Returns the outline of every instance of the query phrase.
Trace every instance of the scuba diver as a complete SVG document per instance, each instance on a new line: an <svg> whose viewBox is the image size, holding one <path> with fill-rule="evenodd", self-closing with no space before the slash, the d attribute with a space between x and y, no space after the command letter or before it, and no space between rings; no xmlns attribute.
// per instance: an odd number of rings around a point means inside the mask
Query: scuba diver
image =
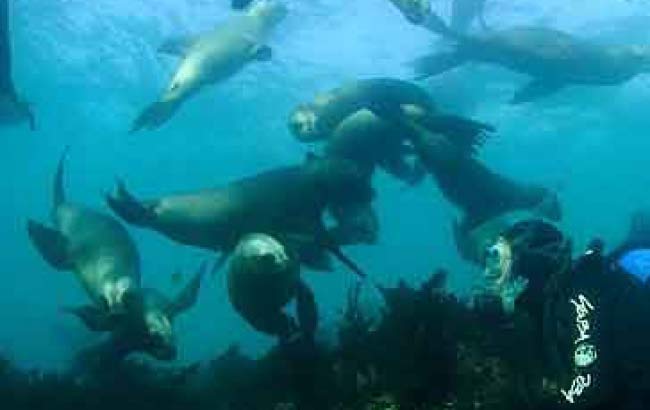
<svg viewBox="0 0 650 410"><path fill-rule="evenodd" d="M488 311L515 325L527 322L519 328L527 333L550 395L559 408L597 409L644 409L650 398L650 296L648 284L650 271L650 213L640 213L634 216L628 238L610 254L604 254L604 243L600 240L593 240L582 255L573 261L571 242L553 224L534 219L518 222L504 230L486 250L484 257L484 285L477 297L479 311ZM526 322L517 318L526 317Z"/></svg>

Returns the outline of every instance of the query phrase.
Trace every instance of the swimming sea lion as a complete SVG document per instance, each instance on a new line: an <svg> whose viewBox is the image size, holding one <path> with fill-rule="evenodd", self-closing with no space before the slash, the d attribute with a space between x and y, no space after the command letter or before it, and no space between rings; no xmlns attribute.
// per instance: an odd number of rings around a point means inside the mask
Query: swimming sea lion
<svg viewBox="0 0 650 410"><path fill-rule="evenodd" d="M86 314L98 320L108 319L103 313L112 313L124 311L124 295L133 289L139 287L141 278L139 254L132 239L124 227L114 218L99 212L67 201L64 192L64 154L60 160L54 181L52 219L55 227L51 228L30 219L27 225L29 237L40 254L54 269L73 271L92 302L90 306L83 309Z"/></svg>
<svg viewBox="0 0 650 410"><path fill-rule="evenodd" d="M221 24L211 31L193 38L186 38L170 40L160 48L161 52L179 55L183 58L167 89L158 101L145 108L132 125L131 132L137 131L143 128L154 129L160 126L169 119L182 103L206 85L213 84L231 77L252 61L268 61L271 57L271 48L264 43L273 28L283 19L287 12L285 6L270 0L260 0L251 6L243 15L235 17L229 21Z"/></svg>
<svg viewBox="0 0 650 410"><path fill-rule="evenodd" d="M298 139L306 142L318 140L326 140L324 152L329 157L345 158L353 161L370 175L377 165L397 178L411 184L417 183L424 176L421 167L407 161L406 157L413 155L407 134L413 130L390 118L398 112L418 113L412 118L433 132L448 135L455 139L473 138L473 136L491 130L490 126L460 117L439 113L427 93L419 87L404 81L389 79L372 79L358 81L343 86L316 98L313 103L302 105L295 110L290 119L290 128Z"/></svg>
<svg viewBox="0 0 650 410"><path fill-rule="evenodd" d="M430 0L390 0L392 4L396 6L402 14L411 24L423 27L436 33L444 29L446 25L440 16L431 9ZM465 32L476 18L479 20L484 28L485 24L483 17L483 11L486 0L450 0L451 4L451 28L459 32Z"/></svg>
<svg viewBox="0 0 650 410"><path fill-rule="evenodd" d="M31 129L35 130L35 121L34 116L28 103L24 102L18 95L15 89L12 78L11 44L9 27L10 23L9 18L9 0L0 0L0 124L5 125L11 125L28 122Z"/></svg>
<svg viewBox="0 0 650 410"><path fill-rule="evenodd" d="M233 182L224 187L184 194L167 196L159 199L139 201L120 183L115 195L107 197L108 204L113 211L128 223L152 229L180 243L229 254L246 233L261 232L303 243L309 242L313 247L307 246L313 253L306 251L300 252L301 261L314 268L319 267L317 262L309 256L322 257L325 249L345 259L327 231L322 218L324 211L331 205L346 206L358 203L370 203L373 193L364 176L360 175L355 165L348 161L319 158L310 158L305 164L278 168ZM361 273L357 266L351 265L357 273ZM350 266L350 261L343 261Z"/></svg>
<svg viewBox="0 0 650 410"><path fill-rule="evenodd" d="M425 56L416 60L413 65L419 79L436 75L471 61L496 64L534 77L529 83L515 93L511 103L515 104L533 101L551 94L568 85L587 85L600 86L621 84L642 73L650 72L650 48L643 46L605 46L579 39L569 34L553 29L538 27L521 27L492 32L479 36L464 35L446 27L438 32L457 43L453 51Z"/></svg>
<svg viewBox="0 0 650 410"><path fill-rule="evenodd" d="M475 253L470 249L472 245L468 243L468 235L472 235L472 231L516 211L535 212L549 219L556 221L561 218L561 208L556 194L547 188L533 184L526 184L515 181L494 172L468 153L476 143L475 141L449 138L432 132L405 117L404 125L412 128L414 132L410 133L411 142L423 165L434 179L446 199L463 212L462 220L454 224L455 239L461 255L470 260L475 259Z"/></svg>
<svg viewBox="0 0 650 410"><path fill-rule="evenodd" d="M388 106L397 106L408 104L423 107L428 113L435 110L433 103L426 92L416 85L401 80L386 78L376 78L349 82L326 93L319 94L312 102L300 105L291 113L288 124L290 130L295 137L302 142L313 142L329 138L342 121L351 115L362 109L369 109L373 111Z"/></svg>
<svg viewBox="0 0 650 410"><path fill-rule="evenodd" d="M309 288L300 278L300 264L295 253L273 237L263 234L250 234L243 237L233 252L227 274L227 286L229 299L236 311L252 326L257 330L286 340L299 330L305 336L312 338L317 326L318 317L317 308L313 294ZM283 312L282 308L295 298L299 326L295 324L295 320Z"/></svg>
<svg viewBox="0 0 650 410"><path fill-rule="evenodd" d="M87 312L80 309L70 309L69 312L78 316L87 324L95 324L91 330L110 332L107 339L82 351L78 358L79 365L85 368L97 367L101 370L109 366L113 366L132 353L139 352L145 353L158 360L169 361L176 358L178 349L173 324L175 318L193 306L198 298L201 280L206 270L207 265L203 264L195 275L177 295L173 300L154 289L144 288L137 288L125 294L124 299L125 312L110 323L105 323L101 326L97 326L92 316L87 317Z"/></svg>
<svg viewBox="0 0 650 410"><path fill-rule="evenodd" d="M199 270L181 291L172 300L155 289L141 288L127 294L125 301L127 314L112 328L111 340L117 355L125 356L132 352L144 352L159 360L174 360L177 355L177 346L173 324L175 318L189 309L196 303L202 278L206 270L206 266L204 263Z"/></svg>

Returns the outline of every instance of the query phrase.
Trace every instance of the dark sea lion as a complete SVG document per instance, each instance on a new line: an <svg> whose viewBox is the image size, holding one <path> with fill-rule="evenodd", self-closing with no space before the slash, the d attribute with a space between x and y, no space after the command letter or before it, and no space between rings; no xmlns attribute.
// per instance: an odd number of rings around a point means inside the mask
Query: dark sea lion
<svg viewBox="0 0 650 410"><path fill-rule="evenodd" d="M431 0L390 0L392 4L396 6L403 16L412 24L417 26L421 26L433 32L438 32L444 29L446 25L440 16L431 9ZM459 32L463 32L467 31L473 22L478 19L484 28L486 27L483 16L483 12L485 5L485 0L450 0L451 4L451 28Z"/></svg>
<svg viewBox="0 0 650 410"><path fill-rule="evenodd" d="M314 268L321 267L317 260L324 255L322 251L327 250L350 265L328 232L323 221L323 213L332 205L345 207L361 203L369 205L373 196L372 189L354 164L348 161L320 158L310 158L305 164L278 168L230 183L224 187L184 194L168 196L148 201L139 201L120 183L116 194L107 198L108 204L113 211L128 223L152 229L177 242L218 252L230 253L243 236L249 233L260 232L298 242L306 246L300 253L303 262ZM352 264L351 268L360 274L359 268Z"/></svg>
<svg viewBox="0 0 650 410"><path fill-rule="evenodd" d="M398 106L407 104L422 107L427 111L435 111L434 105L428 94L421 88L411 83L395 79L385 78L374 78L354 81L347 83L328 92L317 95L312 102L300 105L291 113L288 124L290 130L297 139L303 142L312 142L327 139L343 120L362 109L369 109L373 111L381 108L385 105Z"/></svg>
<svg viewBox="0 0 650 410"><path fill-rule="evenodd" d="M182 60L168 87L159 100L145 108L133 123L131 131L135 132L143 128L150 129L158 128L170 118L183 102L207 85L213 84L230 78L252 61L269 61L272 54L271 48L264 43L272 30L286 15L286 8L279 3L269 0L260 0L255 3L242 15L236 16L207 33L191 38L181 38L168 41L160 48L161 52L182 56Z"/></svg>
<svg viewBox="0 0 650 410"><path fill-rule="evenodd" d="M234 308L249 324L259 331L286 340L298 331L308 338L312 338L317 326L318 317L317 308L312 291L300 278L300 263L295 253L273 237L262 234L251 234L243 237L233 252L227 275L228 296ZM293 299L296 299L297 322L281 310Z"/></svg>
<svg viewBox="0 0 650 410"><path fill-rule="evenodd" d="M12 58L10 33L9 4L9 0L0 0L0 124L5 125L11 125L28 122L31 129L35 130L35 120L29 104L22 100L18 95L14 86L12 78Z"/></svg>
<svg viewBox="0 0 650 410"><path fill-rule="evenodd" d="M92 304L76 307L67 307L62 310L78 317L90 331L111 333L111 343L117 352L125 354L135 350L146 352L159 359L168 360L175 354L175 346L170 323L175 316L193 305L200 281L195 278L185 290L172 302L153 290L141 288L140 257L134 242L124 227L116 220L108 215L66 201L63 185L65 153L59 163L54 183L54 202L52 213L54 229L30 220L28 224L28 233L32 242L43 258L55 269L73 271L90 299Z"/></svg>
<svg viewBox="0 0 650 410"><path fill-rule="evenodd" d="M77 309L69 311L91 326L91 330L110 332L108 338L82 351L77 358L77 365L86 370L96 370L103 371L118 364L123 359L133 353L145 353L158 360L169 361L176 359L178 349L173 324L176 317L191 308L196 302L200 288L201 280L206 270L206 264L202 264L199 270L180 292L175 296L172 300L155 289L145 288L138 288L126 294L124 298L125 312L110 323L106 323L98 326L92 316L87 317L87 312Z"/></svg>
<svg viewBox="0 0 650 410"><path fill-rule="evenodd" d="M463 213L462 221L454 223L454 231L456 243L462 256L471 261L475 256L471 235L478 235L474 229L488 229L484 224L494 223L501 218L508 220L508 214L520 212L534 212L552 220L559 220L561 216L561 208L556 194L547 188L538 185L521 183L494 172L468 153L475 149L476 141L449 138L430 131L405 117L404 124L413 128L414 132L410 134L412 144L422 163L437 183L445 198Z"/></svg>
<svg viewBox="0 0 650 410"><path fill-rule="evenodd" d="M446 27L438 32L456 43L455 50L426 56L415 61L414 65L418 78L424 78L436 75L469 62L482 62L496 64L534 77L529 83L516 92L511 102L515 104L532 101L549 95L568 85L586 85L601 86L622 84L640 74L650 71L650 48L643 46L609 46L596 44L557 30L539 27L521 27L487 33L480 36L465 35Z"/></svg>
<svg viewBox="0 0 650 410"><path fill-rule="evenodd" d="M290 128L298 139L304 142L322 140L326 141L324 152L327 156L352 160L370 175L377 166L401 180L411 184L417 183L423 176L422 168L406 159L414 155L407 134L413 130L390 118L396 113L402 113L406 107L411 107L408 112L418 112L416 120L433 132L449 135L454 138L465 138L470 137L478 132L491 130L489 126L460 117L437 112L434 103L426 92L416 85L399 80L387 79L369 79L350 83L317 97L313 103L302 105L295 110L290 119Z"/></svg>
<svg viewBox="0 0 650 410"><path fill-rule="evenodd" d="M124 295L131 290L140 286L141 275L139 254L133 241L124 227L116 220L108 215L67 201L64 192L64 155L60 160L54 181L53 198L53 205L51 213L53 229L40 223L30 220L27 225L29 237L41 256L55 269L60 270L73 271L92 302L86 311L104 310L110 312L123 311Z"/></svg>
<svg viewBox="0 0 650 410"><path fill-rule="evenodd" d="M194 306L198 298L202 278L206 270L206 264L203 264L199 270L180 292L172 299L166 296L155 289L147 288L141 288L128 294L126 300L127 313L117 326L113 327L111 337L116 353L123 356L133 352L144 352L159 360L174 360L177 355L177 344L173 325L174 319Z"/></svg>

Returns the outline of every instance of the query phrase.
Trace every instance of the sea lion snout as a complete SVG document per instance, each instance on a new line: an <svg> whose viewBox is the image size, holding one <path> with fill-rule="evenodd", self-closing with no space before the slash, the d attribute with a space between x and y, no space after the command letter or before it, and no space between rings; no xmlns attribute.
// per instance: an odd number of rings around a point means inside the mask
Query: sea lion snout
<svg viewBox="0 0 650 410"><path fill-rule="evenodd" d="M290 265L291 261L286 248L279 242L270 236L263 234L251 234L242 239L235 250L233 259L239 261L239 263L249 266L252 271L271 272L285 269Z"/></svg>
<svg viewBox="0 0 650 410"><path fill-rule="evenodd" d="M163 312L157 311L154 311L145 313L145 324L147 344L147 350L154 358L161 360L172 360L176 358L177 354L177 348L172 324L170 319Z"/></svg>
<svg viewBox="0 0 650 410"><path fill-rule="evenodd" d="M104 284L102 292L102 300L100 301L108 313L123 313L125 309L125 295L137 287L131 278L127 277L122 277L115 281L111 281Z"/></svg>
<svg viewBox="0 0 650 410"><path fill-rule="evenodd" d="M324 138L323 133L319 130L317 114L314 109L307 105L302 105L294 110L289 119L288 125L291 132L300 142L312 142L320 140Z"/></svg>

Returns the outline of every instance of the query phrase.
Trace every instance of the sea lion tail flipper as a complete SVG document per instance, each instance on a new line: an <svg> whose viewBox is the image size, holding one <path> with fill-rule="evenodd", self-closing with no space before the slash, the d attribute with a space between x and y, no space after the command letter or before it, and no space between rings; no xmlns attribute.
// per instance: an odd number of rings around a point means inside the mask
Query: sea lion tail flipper
<svg viewBox="0 0 650 410"><path fill-rule="evenodd" d="M308 338L312 338L318 326L318 309L313 292L303 280L299 280L297 285L296 294L296 307L299 326L302 333Z"/></svg>
<svg viewBox="0 0 650 410"><path fill-rule="evenodd" d="M58 162L57 168L54 179L53 184L53 208L54 210L66 202L64 182L65 164L69 150L69 146L66 146L63 151Z"/></svg>
<svg viewBox="0 0 650 410"><path fill-rule="evenodd" d="M450 52L444 52L436 54L431 54L415 59L409 64L415 73L414 80L421 80L438 75L457 67L467 62L467 58L463 54L458 51L452 51Z"/></svg>
<svg viewBox="0 0 650 410"><path fill-rule="evenodd" d="M95 332L108 331L112 329L114 324L109 315L98 308L90 305L74 307L66 307L61 310L65 313L72 314L81 320L88 329Z"/></svg>
<svg viewBox="0 0 650 410"><path fill-rule="evenodd" d="M431 115L423 119L425 127L430 131L434 133L439 133L448 136L453 144L465 152L474 153L476 149L480 148L487 138L489 133L494 132L495 128L492 125L453 115Z"/></svg>
<svg viewBox="0 0 650 410"><path fill-rule="evenodd" d="M116 193L113 195L107 194L105 198L107 204L111 210L121 218L130 224L138 226L147 226L154 218L153 212L151 208L141 202L132 194L127 190L125 185L122 181L118 180Z"/></svg>
<svg viewBox="0 0 650 410"><path fill-rule="evenodd" d="M191 280L179 293L169 305L167 308L168 313L173 317L184 312L192 307L197 301L202 279L208 269L207 263L203 262Z"/></svg>
<svg viewBox="0 0 650 410"><path fill-rule="evenodd" d="M516 92L510 102L513 105L530 102L534 101L552 94L564 87L564 83L538 79L534 79L518 90Z"/></svg>
<svg viewBox="0 0 650 410"><path fill-rule="evenodd" d="M194 44L195 38L191 36L181 36L167 39L160 45L157 51L161 53L177 56L184 56L192 45Z"/></svg>
<svg viewBox="0 0 650 410"><path fill-rule="evenodd" d="M67 249L68 245L67 240L60 232L30 219L27 224L28 234L31 241L41 255L53 268L61 271L70 269L70 264L67 255Z"/></svg>
<svg viewBox="0 0 650 410"><path fill-rule="evenodd" d="M140 113L131 126L130 133L134 133L143 129L153 130L159 127L169 119L177 109L178 105L175 101L158 101L149 105Z"/></svg>
<svg viewBox="0 0 650 410"><path fill-rule="evenodd" d="M210 271L210 276L213 277L224 267L230 256L230 253L226 252L223 252L215 262L212 267Z"/></svg>

